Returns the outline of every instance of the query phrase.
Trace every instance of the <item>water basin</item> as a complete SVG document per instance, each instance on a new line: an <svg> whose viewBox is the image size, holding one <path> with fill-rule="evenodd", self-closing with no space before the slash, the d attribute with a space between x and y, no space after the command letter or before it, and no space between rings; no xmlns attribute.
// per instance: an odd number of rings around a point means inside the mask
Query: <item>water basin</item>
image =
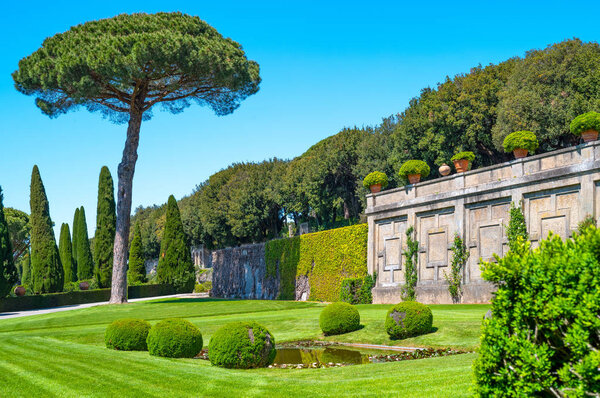
<svg viewBox="0 0 600 398"><path fill-rule="evenodd" d="M277 348L277 354L274 361L275 364L315 365L320 365L343 364L347 365L364 364L375 362L380 362L376 356L394 353L397 354L398 352L375 350L360 350L355 348L339 346L327 346L325 347L281 347Z"/></svg>

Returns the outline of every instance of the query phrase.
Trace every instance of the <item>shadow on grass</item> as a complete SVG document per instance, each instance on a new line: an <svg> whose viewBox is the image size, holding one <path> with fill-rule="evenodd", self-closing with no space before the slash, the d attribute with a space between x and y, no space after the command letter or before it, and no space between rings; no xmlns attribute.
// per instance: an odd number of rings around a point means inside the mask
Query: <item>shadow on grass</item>
<svg viewBox="0 0 600 398"><path fill-rule="evenodd" d="M176 299L178 298L174 299L169 299L157 301L153 301L146 303L149 304L156 304L179 303L190 303L211 302L232 301L236 301L234 300L229 299L213 298L182 298Z"/></svg>
<svg viewBox="0 0 600 398"><path fill-rule="evenodd" d="M437 327L432 327L430 331L429 332L420 334L415 336L411 336L404 338L396 338L390 337L390 340L394 341L398 341L403 340L410 338L422 336L430 334L432 334L438 331L440 329Z"/></svg>

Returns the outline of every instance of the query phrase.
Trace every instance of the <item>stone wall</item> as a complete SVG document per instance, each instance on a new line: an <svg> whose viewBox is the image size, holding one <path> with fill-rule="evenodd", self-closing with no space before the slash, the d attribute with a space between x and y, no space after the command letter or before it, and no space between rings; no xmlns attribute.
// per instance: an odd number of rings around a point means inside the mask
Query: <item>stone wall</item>
<svg viewBox="0 0 600 398"><path fill-rule="evenodd" d="M279 278L270 278L266 277L265 254L265 244L261 243L212 251L208 256L206 267L213 267L213 285L210 293L211 297L257 299L275 299L279 291Z"/></svg>
<svg viewBox="0 0 600 398"><path fill-rule="evenodd" d="M556 151L402 187L367 196L367 214L369 228L368 261L369 273L377 272L378 278L373 294L375 303L395 303L401 301L400 289L404 281L404 268L405 232L409 226L414 226L419 244L417 300L426 303L452 303L443 274L448 272L452 253L450 249L456 233L464 239L470 255L463 274L463 303L484 303L490 300L494 286L482 280L479 267L480 259L493 262L493 253L503 255L507 250L506 228L510 203L522 201L530 239L534 248L552 231L564 238L569 237L586 215L592 215L597 219L600 214L600 142L594 142Z"/></svg>

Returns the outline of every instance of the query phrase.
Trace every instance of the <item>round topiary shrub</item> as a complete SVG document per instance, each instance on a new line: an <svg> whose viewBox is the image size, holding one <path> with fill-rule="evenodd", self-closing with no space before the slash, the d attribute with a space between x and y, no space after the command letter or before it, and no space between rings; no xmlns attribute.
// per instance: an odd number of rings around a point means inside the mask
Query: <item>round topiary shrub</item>
<svg viewBox="0 0 600 398"><path fill-rule="evenodd" d="M473 162L475 159L475 154L472 152L468 151L464 151L456 154L451 158L451 161L466 160L470 161L468 162Z"/></svg>
<svg viewBox="0 0 600 398"><path fill-rule="evenodd" d="M235 322L226 325L217 330L210 340L209 347L209 358L212 365L228 368L244 369L265 367L273 363L276 353L274 337L262 326L255 322Z"/></svg>
<svg viewBox="0 0 600 398"><path fill-rule="evenodd" d="M382 188L386 188L388 184L388 179L386 174L382 172L376 171L369 173L363 180L363 185L365 188L369 188L370 186L377 185L381 185Z"/></svg>
<svg viewBox="0 0 600 398"><path fill-rule="evenodd" d="M146 340L151 326L147 321L140 319L120 319L112 322L107 328L105 334L105 343L107 348L126 351L147 351L147 345Z"/></svg>
<svg viewBox="0 0 600 398"><path fill-rule="evenodd" d="M578 136L587 131L592 130L596 131L600 131L600 113L591 111L578 116L570 123L570 130L573 134Z"/></svg>
<svg viewBox="0 0 600 398"><path fill-rule="evenodd" d="M202 334L198 328L188 321L183 319L174 318L164 320L158 323L151 328L147 338L148 351L150 355L174 358L193 358L202 350L203 344Z"/></svg>
<svg viewBox="0 0 600 398"><path fill-rule="evenodd" d="M406 301L395 305L387 313L385 321L385 329L391 339L402 339L420 335L431 332L432 327L433 317L430 308L421 303L413 301Z"/></svg>
<svg viewBox="0 0 600 398"><path fill-rule="evenodd" d="M357 330L360 326L360 315L357 309L349 303L341 302L335 302L325 307L320 314L320 327L325 335L336 335L351 332Z"/></svg>
<svg viewBox="0 0 600 398"><path fill-rule="evenodd" d="M539 144L536 136L534 132L528 131L518 131L510 134L506 136L503 142L504 152L511 152L517 149L524 149L532 153L539 147Z"/></svg>
<svg viewBox="0 0 600 398"><path fill-rule="evenodd" d="M419 160L409 160L404 163L399 170L399 174L401 177L406 179L410 175L420 175L423 179L430 175L430 168L426 162Z"/></svg>

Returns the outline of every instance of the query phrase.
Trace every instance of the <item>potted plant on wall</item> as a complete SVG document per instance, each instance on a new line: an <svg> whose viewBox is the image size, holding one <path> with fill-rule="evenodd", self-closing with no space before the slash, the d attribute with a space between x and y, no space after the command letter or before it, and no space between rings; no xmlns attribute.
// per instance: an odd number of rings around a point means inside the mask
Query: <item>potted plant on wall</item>
<svg viewBox="0 0 600 398"><path fill-rule="evenodd" d="M462 172L466 172L469 168L470 163L475 159L475 153L468 151L464 151L456 154L450 159L454 164L456 171L460 173Z"/></svg>
<svg viewBox="0 0 600 398"><path fill-rule="evenodd" d="M409 160L402 165L399 171L399 175L404 179L409 181L410 184L414 184L420 181L421 177L426 178L430 173L430 168L426 162L419 160Z"/></svg>
<svg viewBox="0 0 600 398"><path fill-rule="evenodd" d="M591 111L578 116L570 123L570 130L574 135L581 136L586 143L589 142L594 141L598 139L598 133L600 130L600 113Z"/></svg>
<svg viewBox="0 0 600 398"><path fill-rule="evenodd" d="M388 179L386 174L378 171L374 171L366 176L363 181L363 186L370 189L371 193L376 193L381 191L381 189L387 187L388 183Z"/></svg>
<svg viewBox="0 0 600 398"><path fill-rule="evenodd" d="M527 156L528 152L534 153L539 146L536 134L530 131L518 131L510 134L506 136L503 142L504 151L508 153L512 151L516 159L523 158Z"/></svg>

